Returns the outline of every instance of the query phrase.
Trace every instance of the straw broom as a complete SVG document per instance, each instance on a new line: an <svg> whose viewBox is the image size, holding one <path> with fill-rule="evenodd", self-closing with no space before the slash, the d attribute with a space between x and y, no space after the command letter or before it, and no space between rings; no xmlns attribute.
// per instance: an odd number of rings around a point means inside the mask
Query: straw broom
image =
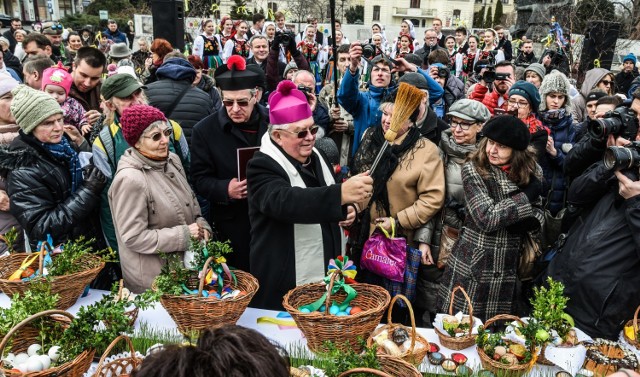
<svg viewBox="0 0 640 377"><path fill-rule="evenodd" d="M412 85L402 82L399 86L394 105L389 129L384 133L385 141L377 155L369 171L369 175L373 175L373 172L377 166L382 156L390 143L394 142L397 137L398 132L402 126L418 108L425 97L425 93Z"/></svg>

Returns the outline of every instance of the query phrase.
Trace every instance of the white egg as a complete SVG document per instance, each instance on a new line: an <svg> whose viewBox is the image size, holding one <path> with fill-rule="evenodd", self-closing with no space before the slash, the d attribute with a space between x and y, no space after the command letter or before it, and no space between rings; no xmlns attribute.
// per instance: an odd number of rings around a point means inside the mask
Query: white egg
<svg viewBox="0 0 640 377"><path fill-rule="evenodd" d="M28 347L27 354L30 356L36 355L42 348L40 344L33 344Z"/></svg>
<svg viewBox="0 0 640 377"><path fill-rule="evenodd" d="M47 355L40 355L39 358L43 365L43 370L49 369L49 368L51 365L51 360L49 356Z"/></svg>
<svg viewBox="0 0 640 377"><path fill-rule="evenodd" d="M43 370L43 363L40 361L39 356L34 357L30 358L26 365L27 365L27 372L39 372Z"/></svg>
<svg viewBox="0 0 640 377"><path fill-rule="evenodd" d="M27 364L25 363L20 363L22 364L19 364L15 367L22 373L27 373L28 371Z"/></svg>
<svg viewBox="0 0 640 377"><path fill-rule="evenodd" d="M27 353L19 353L19 354L15 356L14 363L14 365L18 365L26 363L29 359L29 357Z"/></svg>
<svg viewBox="0 0 640 377"><path fill-rule="evenodd" d="M6 361L13 364L13 363L15 359L15 355L12 353L8 353L6 357L3 359Z"/></svg>
<svg viewBox="0 0 640 377"><path fill-rule="evenodd" d="M49 349L48 354L48 355L50 359L52 362L56 362L58 359L60 355L59 352L60 347L58 346L53 346Z"/></svg>

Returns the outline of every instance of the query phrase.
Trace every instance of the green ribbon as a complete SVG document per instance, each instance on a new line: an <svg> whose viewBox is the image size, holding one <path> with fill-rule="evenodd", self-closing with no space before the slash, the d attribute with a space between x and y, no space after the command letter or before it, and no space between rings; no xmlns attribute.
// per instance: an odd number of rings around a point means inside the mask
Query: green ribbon
<svg viewBox="0 0 640 377"><path fill-rule="evenodd" d="M335 295L342 289L347 295L344 301L340 305L335 301L332 302L332 305L338 306L339 311L345 311L348 306L353 299L357 296L357 292L349 284L345 283L344 278L341 274L334 280L334 284L330 294ZM319 299L312 303L300 307L298 310L307 309L311 312L317 311L326 301L327 291ZM331 275L329 275L324 278L324 282L330 285Z"/></svg>

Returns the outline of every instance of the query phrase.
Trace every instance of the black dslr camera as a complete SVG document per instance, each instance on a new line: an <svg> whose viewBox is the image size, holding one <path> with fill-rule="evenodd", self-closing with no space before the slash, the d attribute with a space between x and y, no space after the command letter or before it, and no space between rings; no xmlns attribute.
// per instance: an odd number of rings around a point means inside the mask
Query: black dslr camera
<svg viewBox="0 0 640 377"><path fill-rule="evenodd" d="M488 62L490 63L486 67L486 69L482 76L482 80L488 84L492 84L496 80L502 80L506 79L505 74L499 74L501 78L499 78L495 70L495 64L496 66L495 58L499 50L493 50L489 52Z"/></svg>
<svg viewBox="0 0 640 377"><path fill-rule="evenodd" d="M295 35L294 33L290 31L286 31L282 32L283 31L277 31L274 38L279 40L280 45L285 47L289 45L291 41L291 40L295 40Z"/></svg>
<svg viewBox="0 0 640 377"><path fill-rule="evenodd" d="M376 56L378 51L381 50L374 44L364 44L362 47L363 52L362 55L365 59L369 60Z"/></svg>
<svg viewBox="0 0 640 377"><path fill-rule="evenodd" d="M603 161L606 168L610 170L620 170L640 167L640 141L634 141L622 147L616 146L612 146L605 150Z"/></svg>
<svg viewBox="0 0 640 377"><path fill-rule="evenodd" d="M607 112L603 118L590 120L588 127L589 132L591 136L598 140L605 141L609 135L620 136L629 140L635 140L638 130L638 122L635 112L627 107L621 106L611 111Z"/></svg>

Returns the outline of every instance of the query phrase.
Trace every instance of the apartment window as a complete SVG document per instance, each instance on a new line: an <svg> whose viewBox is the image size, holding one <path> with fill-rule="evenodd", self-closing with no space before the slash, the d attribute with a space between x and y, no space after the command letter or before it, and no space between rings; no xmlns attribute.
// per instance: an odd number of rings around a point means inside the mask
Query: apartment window
<svg viewBox="0 0 640 377"><path fill-rule="evenodd" d="M376 5L377 6L373 6L373 21L380 21L380 6Z"/></svg>
<svg viewBox="0 0 640 377"><path fill-rule="evenodd" d="M457 9L454 9L453 12L453 19L460 19L461 14L461 10Z"/></svg>
<svg viewBox="0 0 640 377"><path fill-rule="evenodd" d="M275 2L269 2L267 5L268 9L269 9L274 13L276 13L278 10L278 4Z"/></svg>
<svg viewBox="0 0 640 377"><path fill-rule="evenodd" d="M410 8L420 8L420 0L411 0L410 3Z"/></svg>

